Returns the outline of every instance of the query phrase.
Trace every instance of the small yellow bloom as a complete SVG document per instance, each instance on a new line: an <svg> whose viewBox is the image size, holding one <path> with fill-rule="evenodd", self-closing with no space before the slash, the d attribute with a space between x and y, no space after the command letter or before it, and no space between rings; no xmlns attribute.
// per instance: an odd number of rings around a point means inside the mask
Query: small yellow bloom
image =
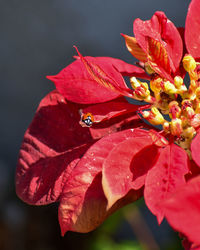
<svg viewBox="0 0 200 250"><path fill-rule="evenodd" d="M196 66L196 62L194 58L190 55L186 55L185 57L184 55L183 61L182 59L184 69L188 72L191 72L195 70Z"/></svg>

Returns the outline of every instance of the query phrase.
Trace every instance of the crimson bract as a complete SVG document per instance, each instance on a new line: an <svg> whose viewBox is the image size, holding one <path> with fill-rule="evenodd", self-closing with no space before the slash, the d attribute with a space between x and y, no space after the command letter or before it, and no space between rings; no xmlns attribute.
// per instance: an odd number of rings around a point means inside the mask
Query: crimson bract
<svg viewBox="0 0 200 250"><path fill-rule="evenodd" d="M200 238L194 232L200 230L200 204L199 200L200 188L200 179L189 180L200 173L200 159L199 155L200 139L200 73L199 67L200 51L200 4L199 0L193 0L189 7L185 28L176 28L163 12L156 12L150 20L144 21L136 18L133 27L135 37L122 34L125 40L126 46L133 56L139 60L138 66L128 64L121 60L107 57L84 57L78 52L74 62L65 68L58 75L46 77L55 83L56 89L48 94L40 103L33 120L26 132L20 151L16 177L16 188L18 196L28 204L42 205L56 202L60 203L58 212L62 235L69 231L88 232L94 229L99 225L113 212L123 206L134 201L143 196L148 207L157 218L159 223L166 217L171 225L183 234L191 243L200 244ZM130 76L131 89L127 85L123 76ZM127 101L125 97L139 101L137 105ZM187 214L195 207L195 214L188 219ZM187 73L190 79L189 86L184 78ZM185 203L184 210L179 206ZM160 131L155 125L160 125ZM187 199L191 195L193 199Z"/></svg>

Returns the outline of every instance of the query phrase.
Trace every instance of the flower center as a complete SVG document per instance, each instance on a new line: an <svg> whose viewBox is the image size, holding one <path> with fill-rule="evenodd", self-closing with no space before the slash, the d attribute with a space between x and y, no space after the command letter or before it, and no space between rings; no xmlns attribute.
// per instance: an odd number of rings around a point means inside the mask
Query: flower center
<svg viewBox="0 0 200 250"><path fill-rule="evenodd" d="M173 83L155 74L153 74L149 84L145 82L140 81L134 77L130 78L130 80L134 94L134 99L147 102L151 104L150 110L139 111L143 118L153 125L161 125L165 133L184 149L189 150L192 138L195 136L197 130L200 126L200 76L198 67L199 63L196 62L192 56L186 55L183 59L183 66L190 78L190 83L188 88L185 86L182 76L176 76Z"/></svg>

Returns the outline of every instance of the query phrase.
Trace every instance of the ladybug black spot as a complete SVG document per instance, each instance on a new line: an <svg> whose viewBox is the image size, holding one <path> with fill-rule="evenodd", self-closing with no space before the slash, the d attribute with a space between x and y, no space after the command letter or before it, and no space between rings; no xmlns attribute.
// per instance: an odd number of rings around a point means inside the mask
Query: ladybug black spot
<svg viewBox="0 0 200 250"><path fill-rule="evenodd" d="M91 127L93 123L92 120L91 116L89 116L85 119L82 119L82 122L84 122L86 126L90 127L90 125Z"/></svg>

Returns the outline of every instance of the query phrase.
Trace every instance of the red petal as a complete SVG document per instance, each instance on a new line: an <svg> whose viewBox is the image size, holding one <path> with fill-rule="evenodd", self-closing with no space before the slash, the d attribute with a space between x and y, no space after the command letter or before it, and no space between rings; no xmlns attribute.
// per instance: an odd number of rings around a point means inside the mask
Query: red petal
<svg viewBox="0 0 200 250"><path fill-rule="evenodd" d="M84 64L79 60L77 60L62 70L58 75L54 76L48 76L47 78L53 81L58 91L67 99L74 102L79 103L88 104L105 102L114 99L121 94L117 93L110 89L106 88L98 83L97 81L92 78L85 68ZM115 81L124 86L124 81L120 73L111 65L105 61L103 66L101 65L104 69L106 73L112 76L115 80Z"/></svg>
<svg viewBox="0 0 200 250"><path fill-rule="evenodd" d="M82 56L78 50L77 47L74 46L80 58L86 69L90 75L95 81L109 90L113 91L122 95L129 97L133 97L133 93L132 92L127 86L124 80L122 81L123 78L121 78L121 82L116 80L116 72L112 75L113 66L107 63L107 61L100 64L95 58L90 57L90 61L85 57Z"/></svg>
<svg viewBox="0 0 200 250"><path fill-rule="evenodd" d="M79 167L80 165L75 170L69 180L66 184L62 195L58 213L62 237L67 231L84 232L88 232L96 228L104 219L106 212L106 199L103 192L101 185L101 174L99 171L95 172L85 168Z"/></svg>
<svg viewBox="0 0 200 250"><path fill-rule="evenodd" d="M132 115L136 115L135 111L136 112L140 106L131 104L124 98L122 97L123 98L118 98L109 102L98 104L92 106L92 105L81 110L82 113L85 114L90 113L93 115L94 121L95 122L97 123L102 121L105 120L113 118L117 116L122 115L128 113L132 113Z"/></svg>
<svg viewBox="0 0 200 250"><path fill-rule="evenodd" d="M166 48L168 55L174 66L176 70L178 69L180 62L182 58L183 46L182 40L179 32L174 24L168 19L167 18L163 12L156 12L156 14L155 14L159 21L161 26L161 31L160 33L163 44L164 46L166 42ZM170 65L171 67L173 66L171 65Z"/></svg>
<svg viewBox="0 0 200 250"><path fill-rule="evenodd" d="M200 133L197 133L197 134L193 140L192 139L191 148L192 158L199 167L200 167L200 158L199 154L200 144Z"/></svg>
<svg viewBox="0 0 200 250"><path fill-rule="evenodd" d="M182 240L182 244L185 250L200 250L200 246L198 243L198 245L189 241L189 240L185 238Z"/></svg>
<svg viewBox="0 0 200 250"><path fill-rule="evenodd" d="M102 180L104 192L108 200L108 209L119 199L125 196L133 187L133 170L131 169L132 165L132 161L134 161L134 157L142 150L143 150L148 146L152 144L152 140L148 135L148 131L136 130L130 137L122 141L114 147L104 162L103 169L103 178ZM143 166L139 164L139 161L135 161L135 164L138 164L135 168ZM141 185L138 189L142 186Z"/></svg>
<svg viewBox="0 0 200 250"><path fill-rule="evenodd" d="M177 27L177 29L181 37L183 45L183 54L184 56L187 52L187 50L185 40L185 28L183 27Z"/></svg>
<svg viewBox="0 0 200 250"><path fill-rule="evenodd" d="M158 149L158 147L154 145L150 145L145 147L136 154L134 156L131 163L130 169L133 175L132 182L132 188L137 189L141 188L145 183L145 179L148 172L155 164L156 161L159 154Z"/></svg>
<svg viewBox="0 0 200 250"><path fill-rule="evenodd" d="M200 26L200 17L199 12L200 14L200 7L199 0L192 0L189 6L188 12L186 20L185 29L185 37L186 45L187 49L191 55L195 58L200 58L200 38L199 34Z"/></svg>
<svg viewBox="0 0 200 250"><path fill-rule="evenodd" d="M113 65L114 68L124 76L133 76L144 79L150 79L150 78L143 69L134 65L130 64L127 63L122 60L114 58L108 57L95 57L99 65L104 64L105 62L105 61L110 64ZM88 56L89 57L85 57L86 59L89 58L93 58Z"/></svg>
<svg viewBox="0 0 200 250"><path fill-rule="evenodd" d="M182 51L183 49L182 40L178 31L172 22L167 18L163 12L156 12L151 19L147 21L143 21L137 18L134 23L134 32L138 43L147 54L151 57L150 62L156 65L155 70L159 69L162 73L165 78L167 75L170 81L170 76L171 70L175 73L179 66L180 61L182 57Z"/></svg>
<svg viewBox="0 0 200 250"><path fill-rule="evenodd" d="M127 48L132 55L140 61L145 62L147 62L148 58L147 60L147 56L146 54L142 49L137 42L135 37L127 36L129 35L122 34L123 38L124 37L126 45Z"/></svg>
<svg viewBox="0 0 200 250"><path fill-rule="evenodd" d="M190 179L195 177L199 175L200 175L200 169L198 165L192 160L190 160L189 165L190 172L185 176L186 180L186 181L190 180Z"/></svg>
<svg viewBox="0 0 200 250"><path fill-rule="evenodd" d="M86 151L90 144L94 142L92 137L88 128L82 128L79 124L79 119L80 119L78 111L80 106L66 102L64 98L61 95L54 91L47 95L41 102L38 108L35 116L31 124L25 134L23 142L20 151L19 159L16 176L16 190L18 195L25 201L32 204L43 204L50 203L58 199L67 175L71 170L72 166L76 164L80 156Z"/></svg>
<svg viewBox="0 0 200 250"><path fill-rule="evenodd" d="M113 119L101 121L100 123L94 123L92 127L90 128L90 132L92 136L94 139L98 139L106 135L119 131L126 129L133 128L139 128L137 127L144 128L149 128L149 126L142 121L138 116L133 114L133 115L129 113L129 114L120 115L120 116L112 118Z"/></svg>
<svg viewBox="0 0 200 250"><path fill-rule="evenodd" d="M107 202L102 190L101 181L101 176L102 166L104 161L112 149L121 142L132 136L138 131L139 135L140 134L146 133L141 130L130 129L117 133L111 135L103 138L96 143L87 151L83 157L79 162L72 172L70 177L66 183L61 197L61 201L59 209L59 220L61 228L62 234L63 235L68 231L87 232L92 230L98 226L108 215L109 211L106 211ZM136 196L136 194L130 200L138 198L138 191Z"/></svg>
<svg viewBox="0 0 200 250"><path fill-rule="evenodd" d="M173 78L171 78L171 72L170 61L168 56L167 51L161 42L154 40L156 39L150 38L148 40L148 44L149 64L154 71L165 78L170 79L168 80L173 81Z"/></svg>
<svg viewBox="0 0 200 250"><path fill-rule="evenodd" d="M148 173L145 182L144 198L147 205L153 214L157 216L158 221L160 224L164 216L163 209L161 205L162 202L169 197L170 194L176 191L176 189L183 185L185 182L184 175L188 173L189 169L188 168L188 157L186 152L181 148L174 144L172 144L160 149L160 155L158 158L156 163L152 169Z"/></svg>
<svg viewBox="0 0 200 250"><path fill-rule="evenodd" d="M164 203L164 208L165 216L172 227L176 230L183 233L190 241L200 245L200 198L199 200L200 194L200 175L191 180L183 187L167 199Z"/></svg>

